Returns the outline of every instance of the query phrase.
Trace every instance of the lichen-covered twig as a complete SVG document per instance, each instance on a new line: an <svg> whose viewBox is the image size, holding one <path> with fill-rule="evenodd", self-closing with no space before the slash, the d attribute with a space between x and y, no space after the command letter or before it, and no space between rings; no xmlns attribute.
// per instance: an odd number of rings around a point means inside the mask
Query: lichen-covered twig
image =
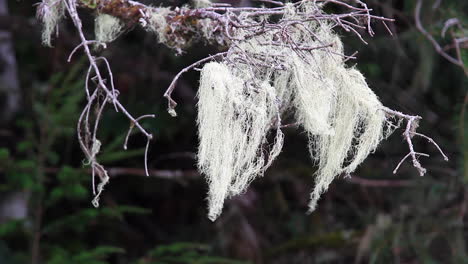
<svg viewBox="0 0 468 264"><path fill-rule="evenodd" d="M222 4L214 4L208 7L191 9L186 7L172 9L151 7L134 1L124 0L94 0L91 6L88 1L75 1L79 7L94 10L101 14L107 14L120 19L128 28L138 25L151 31L157 31L160 41L180 53L192 40L198 38L224 46L232 46L233 43L247 41L252 38L264 34L277 34L278 40L275 45L292 47L297 52L327 48L332 43L322 43L322 46L310 47L291 42L292 38L289 36L291 27L299 27L312 20L325 24L331 24L344 30L353 33L366 43L360 32L364 28L372 37L371 21L393 21L393 19L372 15L371 11L363 1L357 1L358 6L354 6L344 1L336 0L307 0L286 4L279 1L263 0L259 2L271 3L274 7L247 7L237 8ZM317 8L308 12L301 20L284 20L272 22L265 17L275 15L284 15L304 2L314 2ZM168 112L174 116L176 103L170 96L175 87L174 81L166 91L165 96L169 102ZM341 14L329 14L322 12L322 7L326 5L337 5L346 9ZM269 67L269 63L261 64L268 58L268 54L260 54L260 58L254 61L258 66ZM247 53L240 59L250 63L254 62L246 57L255 56ZM214 58L207 57L196 65L209 61ZM361 25L360 20L366 21L366 25ZM274 67L280 68L284 66L274 65ZM187 68L180 73L186 72Z"/></svg>
<svg viewBox="0 0 468 264"><path fill-rule="evenodd" d="M417 158L429 155L416 151L412 141L414 136L422 137L434 145L447 161L447 157L433 139L416 131L420 117L409 115L384 107L369 87L361 73L345 64L347 60L353 59L355 54L345 56L342 42L335 32L340 29L353 34L366 44L363 33L373 36L372 21L380 21L391 35L386 23L394 20L370 14L372 10L361 0L356 0L355 5L339 0L305 0L289 3L272 0L256 0L271 7L248 7L234 8L228 4L203 2L198 8L182 7L171 8L153 7L129 0L43 0L38 12L46 27L45 33L54 33L58 19L43 16L51 10L61 17L67 12L79 34L80 42L70 54L68 61L81 48L90 63L86 76L85 87L87 103L79 118L77 129L79 143L91 168L93 179L94 206L98 206L99 196L109 179L109 173L96 159L102 145L97 136L98 126L105 108L109 103L131 121L123 146L126 150L129 138L135 126L147 139L144 157L145 174L149 176L148 151L152 135L140 125L140 121L153 115L143 115L135 119L118 100L118 90L114 89L113 75L107 58L93 56L90 45L105 45L104 41L111 41L124 30L139 26L156 34L160 42L180 53L194 41L201 40L223 47L225 51L204 58L184 68L176 75L164 95L168 102L168 113L176 117L175 108L177 104L172 97L177 82L184 73L202 64L219 59L220 63L209 63L202 69L198 122L200 130L199 168L207 177L210 184L210 218L214 219L219 215L225 198L242 192L255 177L262 175L281 150L284 137L281 128L289 126L281 124L281 116L286 109L295 108L297 121L309 134L309 147L314 159L319 160L315 188L311 195L310 210L314 210L319 198L336 176L352 173L389 133L383 130L390 117L397 119L397 124L390 124L391 131L406 121L403 136L410 151L396 166L394 174L405 160L410 159L421 176L427 172ZM97 20L98 35L95 40L86 40L77 7L96 11L98 15L109 15L113 18ZM343 12L331 15L323 11L326 5L338 5ZM276 130L276 135L272 143L268 142L270 130ZM99 67L98 62L104 62L106 80ZM96 188L94 179L97 174L100 181ZM50 43L49 35L44 37L44 43Z"/></svg>
<svg viewBox="0 0 468 264"><path fill-rule="evenodd" d="M421 177L426 173L426 169L422 166L418 159L418 155L419 156L429 157L429 154L417 152L414 149L414 145L412 141L413 137L416 136L422 137L428 140L432 144L436 147L443 157L445 161L448 161L448 157L446 155L435 141L431 138L423 134L415 132L419 124L418 123L421 118L420 116L416 116L404 114L398 111L393 110L385 107L383 110L385 112L389 115L397 118L406 120L406 126L404 132L402 134L408 146L409 150L408 154L402 158L394 170L393 172L395 175L402 164L405 160L411 157L412 163L414 167L418 170Z"/></svg>
<svg viewBox="0 0 468 264"><path fill-rule="evenodd" d="M92 170L93 180L93 192L95 196L93 204L98 207L99 197L105 185L109 179L108 173L104 167L98 162L96 156L99 152L101 143L97 138L97 132L100 119L101 120L103 111L107 102L113 103L116 111L122 112L131 122L131 128L137 127L142 134L147 138L147 142L145 150L145 171L148 172L147 159L149 144L153 136L143 128L138 121L144 117L154 117L154 115L149 115L138 118L134 118L118 100L118 93L114 86L112 73L109 62L105 58L92 56L90 45L96 42L85 39L81 20L76 10L77 4L76 0L65 0L64 2L66 9L74 24L80 38L81 42L70 54L69 61L78 48L82 48L89 62L90 66L87 75L86 83L87 99L87 104L79 118L77 132L80 145ZM98 60L104 61L110 80L110 89L98 66ZM90 132L90 121L89 117L93 106L97 106L98 110L95 115L94 120L94 127L92 136ZM88 84L91 72L96 76L92 78L96 83L96 88L90 96ZM94 177L96 174L101 178L96 191ZM105 96L99 106L98 97L101 95ZM128 136L125 143L126 148Z"/></svg>

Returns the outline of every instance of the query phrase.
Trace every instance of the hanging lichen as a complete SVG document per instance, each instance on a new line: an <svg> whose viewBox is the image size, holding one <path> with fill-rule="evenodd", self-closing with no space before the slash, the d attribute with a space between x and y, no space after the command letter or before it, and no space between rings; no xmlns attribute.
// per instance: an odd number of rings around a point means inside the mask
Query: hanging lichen
<svg viewBox="0 0 468 264"><path fill-rule="evenodd" d="M386 116L382 110L382 106L377 97L368 86L363 77L357 70L347 68L344 62L342 43L326 24L316 28L315 34L321 43L332 43L331 48L317 50L301 56L295 55L291 57L292 70L291 74L293 77L289 87L294 90L294 101L297 119L309 135L309 147L313 158L318 164L318 170L316 174L315 187L311 195L309 210L313 211L320 196L324 192L335 177L353 172L356 168L377 146L384 136L384 127L386 123ZM300 41L306 41L307 45L314 46L320 46L319 41L307 40L301 37Z"/></svg>
<svg viewBox="0 0 468 264"><path fill-rule="evenodd" d="M167 42L168 34L170 31L170 29L166 19L167 15L171 12L170 8L158 8L157 11L147 14L148 18L148 22L149 22L146 28L150 31L156 34L160 43L164 43Z"/></svg>
<svg viewBox="0 0 468 264"><path fill-rule="evenodd" d="M315 174L315 186L312 190L309 211L313 211L322 193L326 191L335 177L352 173L363 160L372 152L386 135L384 128L387 120L377 97L368 86L364 78L356 69L347 67L344 60L343 46L340 39L332 30L332 26L312 21L287 28L290 41L312 49L298 51L297 46L275 44L275 36L271 34L263 34L245 41L240 41L231 47L230 51L222 63L209 63L202 69L199 97L199 133L200 137L199 158L200 171L205 174L209 183L209 218L213 220L217 217L221 210L225 199L246 189L248 184L256 177L261 176L270 163L266 164L263 150L268 144L266 138L271 128L276 128L273 124L286 109L294 109L297 121L308 134L310 153L318 168ZM291 21L303 19L297 15L297 8L289 4L283 19ZM282 143L282 135L274 146L273 159L279 153ZM318 7L310 4L304 4L299 7L305 10ZM232 33L237 37L244 34L241 29ZM319 49L312 47L325 47Z"/></svg>
<svg viewBox="0 0 468 264"><path fill-rule="evenodd" d="M42 43L47 46L51 46L51 41L52 35L58 31L57 27L60 20L63 18L65 9L64 1L58 0L43 0L40 4L37 12L37 16L43 25L42 34Z"/></svg>
<svg viewBox="0 0 468 264"><path fill-rule="evenodd" d="M116 39L123 30L124 26L122 22L118 18L105 14L98 14L95 19L95 38L97 42L104 43L111 42Z"/></svg>
<svg viewBox="0 0 468 264"><path fill-rule="evenodd" d="M199 113L198 119L200 143L198 158L199 170L205 174L210 187L209 196L209 217L212 221L217 218L221 211L226 198L243 192L251 181L262 174L279 153L283 142L283 135L276 123L272 123L278 111L275 89L265 81L259 80L256 85L250 84L246 75L236 74L224 64L218 63L209 63L203 69L201 76L198 107ZM274 127L276 136L267 151L266 148L268 131Z"/></svg>
<svg viewBox="0 0 468 264"><path fill-rule="evenodd" d="M45 45L51 46L51 38L66 10L79 34L80 42L70 53L69 62L75 52L82 49L90 64L86 76L87 105L80 116L77 131L79 142L91 168L93 180L94 206L98 206L100 196L109 179L108 171L95 159L102 145L95 135L106 103L112 103L117 112L122 111L131 122L124 146L124 150L134 127L146 136L145 161L145 172L149 177L148 152L152 135L140 123L141 119L155 116L150 114L134 118L120 102L115 89L111 69L106 58L96 56L89 47L95 43L103 45L116 39L124 29L130 29L137 25L157 35L159 42L179 53L201 38L206 43L217 44L223 51L198 61L183 69L175 77L163 96L169 100L168 113L175 116L176 103L171 95L181 74L209 61L220 60L205 65L201 72L197 121L199 133L198 167L209 183L208 203L210 220L214 220L220 215L226 199L244 192L253 180L262 176L281 151L284 139L282 117L292 117L308 137L310 155L317 169L314 175L315 185L311 192L309 212L315 210L319 199L336 177L351 174L402 121L406 119L406 128L403 134L410 151L396 167L395 172L406 159L410 159L422 177L426 171L417 160L419 156L430 155L415 151L411 140L414 136L423 137L436 146L445 160L449 159L431 138L415 132L421 117L406 114L384 107L372 91L359 71L345 64L350 57L344 54L343 43L334 28L339 28L357 35L363 41L360 30L365 29L372 36L371 21L392 21L386 18L370 15L370 9L361 1L356 1L359 7L353 7L345 1L313 1L303 0L284 3L280 1L266 1L268 6L235 8L225 3L213 3L209 0L192 0L193 9L188 6L169 8L147 6L139 2L122 0L108 1L42 0L38 9L38 17L43 25L42 40ZM95 41L88 40L77 7L92 9L97 15L95 21ZM348 13L328 14L322 10L329 2L348 9ZM108 74L102 74L98 65L100 59L106 63ZM99 111L91 118L91 110L97 105L101 105ZM95 182L96 175L100 181L96 189ZM89 129L94 124L93 135Z"/></svg>

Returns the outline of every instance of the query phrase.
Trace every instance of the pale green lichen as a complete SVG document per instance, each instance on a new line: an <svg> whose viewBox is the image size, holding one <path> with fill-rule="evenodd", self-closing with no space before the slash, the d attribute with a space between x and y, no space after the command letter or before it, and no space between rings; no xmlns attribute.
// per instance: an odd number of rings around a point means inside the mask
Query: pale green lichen
<svg viewBox="0 0 468 264"><path fill-rule="evenodd" d="M111 42L117 38L122 32L124 28L124 25L121 20L113 16L105 14L98 14L95 19L95 40L101 43L106 43Z"/></svg>
<svg viewBox="0 0 468 264"><path fill-rule="evenodd" d="M296 119L308 134L310 154L319 168L315 174L315 186L312 190L309 211L313 211L322 193L326 191L335 177L352 173L391 131L385 130L388 120L377 97L369 87L361 73L355 69L345 66L343 45L340 39L333 31L331 25L310 21L298 26L288 28L288 33L293 42L309 47L331 46L307 52L294 50L288 45L281 46L269 44L273 42L274 35L264 34L236 44L223 63L209 63L202 69L199 97L199 165L201 172L205 174L209 183L209 218L214 220L221 211L225 199L246 189L248 185L254 178L262 175L272 160L265 162L264 147L268 146L267 137L269 130L279 128L275 123L279 115L285 111L295 109ZM290 21L301 19L293 5L287 5L287 11L283 19ZM273 159L281 151L282 137L273 144ZM274 65L277 60L288 66L283 69L276 69L272 67L262 67L257 65ZM269 54L258 59L251 55L248 62L242 61L245 54ZM312 4L302 4L299 8L310 10L318 6ZM240 30L232 33L239 38L245 33Z"/></svg>
<svg viewBox="0 0 468 264"><path fill-rule="evenodd" d="M168 36L168 34L171 30L167 22L167 15L171 12L171 8L165 8L161 7L154 10L148 13L147 16L148 25L146 26L147 30L148 30L156 34L160 43L164 43L167 42Z"/></svg>
<svg viewBox="0 0 468 264"><path fill-rule="evenodd" d="M65 8L64 1L58 0L43 0L40 4L37 10L37 15L38 19L42 22L43 29L42 30L42 43L47 46L51 46L51 39L53 34L58 32L58 24L64 15Z"/></svg>
<svg viewBox="0 0 468 264"><path fill-rule="evenodd" d="M276 92L274 88L265 81L259 81L258 86L246 84L249 74L235 72L224 64L212 62L204 66L201 74L198 109L199 113L198 117L200 144L198 155L198 165L201 172L206 175L209 186L209 218L214 221L221 212L225 199L244 191L251 181L262 175L265 170L277 156L281 149L283 141L283 134L276 124L271 122L278 111ZM268 150L264 147L268 143L267 136L272 126L276 126L275 138Z"/></svg>
<svg viewBox="0 0 468 264"><path fill-rule="evenodd" d="M311 23L308 28L314 30L313 36L296 32L293 36L296 42L312 47L327 44L333 44L329 48L315 50L309 53L299 55L295 54L288 57L292 66L291 71L292 80L288 87L294 90L293 95L294 99L293 103L296 109L296 117L309 135L309 147L313 159L318 163L318 170L315 176L315 185L309 206L309 211L315 210L317 202L321 194L327 190L329 185L335 177L352 173L357 167L378 145L385 136L384 128L387 120L382 105L376 96L368 86L363 76L355 69L348 69L344 61L342 40L332 31L331 26L324 24L318 26Z"/></svg>

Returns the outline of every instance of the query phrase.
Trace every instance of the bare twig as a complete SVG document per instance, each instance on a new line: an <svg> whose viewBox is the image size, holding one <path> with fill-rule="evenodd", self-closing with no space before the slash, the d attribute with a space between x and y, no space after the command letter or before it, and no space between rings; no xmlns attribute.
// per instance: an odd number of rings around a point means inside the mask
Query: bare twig
<svg viewBox="0 0 468 264"><path fill-rule="evenodd" d="M107 170L96 160L96 156L99 152L101 143L97 138L98 125L107 102L111 102L117 112L122 112L130 121L133 126L136 126L142 134L146 136L147 142L145 152L145 171L148 172L147 159L149 144L153 136L149 133L140 125L139 120L145 116L135 119L118 100L118 93L114 86L113 77L109 62L103 57L94 57L91 52L90 45L97 42L87 40L84 35L82 28L82 23L76 9L77 5L76 0L65 0L64 2L69 15L78 32L81 42L71 53L68 59L70 61L74 53L80 48L82 48L90 64L86 77L86 82L85 87L87 95L87 104L79 118L77 130L78 138L81 147L87 159L87 163L91 166L93 193L95 197L93 201L94 206L98 206L99 197L109 179ZM89 117L92 106L98 102L98 97L101 93L105 95L94 118L94 127L92 137L89 129L90 123ZM110 89L109 89L97 64L99 60L104 61L110 80ZM90 95L89 82L92 71L96 76L90 79L96 80L97 86L92 95ZM94 181L95 174L99 176L100 182L96 189ZM82 126L84 123L84 129Z"/></svg>
<svg viewBox="0 0 468 264"><path fill-rule="evenodd" d="M174 90L178 80L181 76L184 73L196 67L201 64L219 57L225 56L228 52L220 52L222 53L215 54L200 60L181 70L174 78L169 87L164 94L164 97L168 99L169 102L168 107L168 111L173 117L177 116L177 115L174 108L177 106L177 103L173 100L171 96L173 91Z"/></svg>
<svg viewBox="0 0 468 264"><path fill-rule="evenodd" d="M413 153L409 153L403 158L400 161L393 171L394 174L396 174L399 168L408 157L412 156L412 157L420 155L419 156L429 157L429 155L424 153L414 152ZM427 170L423 169L423 173L427 172L425 171ZM419 170L421 168L415 167Z"/></svg>
<svg viewBox="0 0 468 264"><path fill-rule="evenodd" d="M127 150L128 141L130 136L132 132L134 127L135 127L135 123L131 121L130 124L129 129L125 138L124 144L123 147L124 150ZM136 121L140 121L141 119L148 118L155 118L155 115L151 114L147 115L144 115L137 118Z"/></svg>
<svg viewBox="0 0 468 264"><path fill-rule="evenodd" d="M414 180L398 180L390 179L392 180L374 179L367 179L358 177L354 175L350 177L346 177L346 181L350 182L350 183L359 185L367 187L407 187L414 186L415 182Z"/></svg>
<svg viewBox="0 0 468 264"><path fill-rule="evenodd" d="M89 40L85 42L83 42L81 43L76 46L69 55L69 56L67 60L67 62L71 62L71 60L73 56L79 49L80 48L84 46L85 45L96 43L101 43L98 41L93 40Z"/></svg>
<svg viewBox="0 0 468 264"><path fill-rule="evenodd" d="M445 161L448 161L449 160L447 156L446 155L435 141L431 138L423 134L418 133L414 132L413 133L413 134L424 138L426 139L436 147L443 157Z"/></svg>
<svg viewBox="0 0 468 264"><path fill-rule="evenodd" d="M416 135L422 137L426 139L435 146L442 155L445 161L448 161L448 158L435 141L431 138L423 134L415 132L418 126L418 123L421 118L420 116L415 116L404 114L400 112L384 107L383 110L385 112L389 115L397 118L406 120L406 126L404 131L403 136L407 144L409 149L409 153L404 157L400 161L392 173L396 174L398 170L404 161L410 157L413 165L418 171L421 177L426 173L426 169L422 166L418 159L418 156L430 157L425 153L416 152L413 145L412 138Z"/></svg>
<svg viewBox="0 0 468 264"><path fill-rule="evenodd" d="M462 68L466 76L468 76L468 69L466 68L459 52L457 52L457 56L455 57L447 53L434 38L423 26L421 20L420 16L422 5L423 0L418 0L416 4L414 16L415 18L415 24L417 29L430 41L437 53L438 53L450 62ZM454 39L454 44L457 50L461 49L458 42ZM443 36L448 27L447 22L442 32Z"/></svg>

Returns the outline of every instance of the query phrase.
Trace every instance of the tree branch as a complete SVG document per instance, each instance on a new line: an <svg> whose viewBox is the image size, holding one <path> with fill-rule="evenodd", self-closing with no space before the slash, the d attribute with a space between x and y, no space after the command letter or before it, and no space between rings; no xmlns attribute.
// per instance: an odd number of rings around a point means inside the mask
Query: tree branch
<svg viewBox="0 0 468 264"><path fill-rule="evenodd" d="M450 62L462 68L466 76L468 76L468 70L465 66L460 54L459 49L460 51L460 44L464 41L458 41L455 38L453 44L457 52L457 56L455 57L447 53L434 38L423 26L421 20L420 13L422 6L422 0L418 0L416 4L414 16L415 18L415 24L417 29L430 41L437 53L438 53ZM447 23L442 32L443 36L446 29Z"/></svg>

